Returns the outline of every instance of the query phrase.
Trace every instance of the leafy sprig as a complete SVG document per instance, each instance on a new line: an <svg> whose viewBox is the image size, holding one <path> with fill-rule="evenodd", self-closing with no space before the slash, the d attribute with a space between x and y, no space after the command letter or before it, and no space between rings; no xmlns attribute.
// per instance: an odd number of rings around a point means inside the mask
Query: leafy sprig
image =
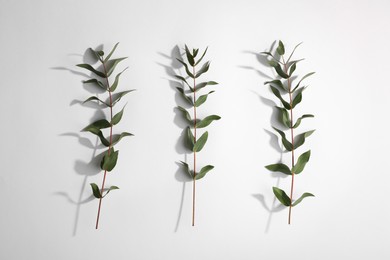
<svg viewBox="0 0 390 260"><path fill-rule="evenodd" d="M273 193L280 203L289 208L288 224L291 224L291 214L292 208L300 203L304 198L314 196L313 194L307 192L302 194L298 199L293 200L294 184L295 175L299 174L303 171L311 156L311 150L306 151L299 156L297 161L295 161L295 150L305 143L306 138L310 136L315 131L313 130L294 135L294 130L300 126L302 119L314 117L312 114L305 114L300 117L294 122L294 115L293 111L296 106L301 103L303 92L307 86L300 86L304 79L314 74L314 72L308 73L301 78L295 86L293 86L293 77L298 63L304 59L292 60L294 52L301 43L296 46L286 60L285 57L285 48L283 42L279 41L275 54L268 52L262 52L261 54L266 55L269 59L269 64L275 71L278 76L274 80L265 82L264 85L269 85L272 92L283 106L276 107L279 113L279 120L282 125L289 129L290 135L290 141L284 131L273 127L276 132L280 135L283 146L289 152L291 152L291 167L283 163L278 163L265 166L269 171L282 173L291 176L290 196L283 190L277 187L273 187ZM284 95L288 97L286 101Z"/></svg>
<svg viewBox="0 0 390 260"><path fill-rule="evenodd" d="M205 62L197 71L197 67L206 55L208 48L206 48L202 55L198 56L199 52L199 49L192 49L192 52L185 44L185 54L186 60L177 57L177 61L182 64L187 75L186 77L175 75L176 78L182 83L182 87L176 87L183 99L193 110L193 118L185 108L178 106L178 108L182 113L184 118L188 124L186 131L186 140L187 146L192 153L193 151L193 170L191 170L189 165L185 162L181 162L185 172L193 179L192 208L192 226L195 226L195 199L196 181L202 178L215 167L211 165L206 165L197 172L196 156L204 147L208 139L208 131L205 131L198 139L198 129L204 128L211 124L212 122L220 119L221 117L217 115L211 115L199 120L197 116L197 108L204 104L208 100L208 96L215 92L211 91L197 97L198 92L206 87L206 86L219 84L217 82L211 81L197 82L198 78L209 70L210 65L210 61Z"/></svg>
<svg viewBox="0 0 390 260"><path fill-rule="evenodd" d="M119 43L117 43L105 58L104 53L102 50L96 51L89 47L90 51L101 64L101 69L95 68L89 64L78 64L77 66L92 72L92 78L83 82L86 84L91 84L105 91L107 95L107 97L104 101L94 95L86 99L83 103L94 102L98 104L102 104L104 108L109 108L109 121L105 118L97 120L85 127L82 131L89 132L97 136L101 142L107 149L103 154L100 164L100 168L104 171L102 183L101 187L94 183L90 183L94 197L99 200L98 212L96 222L96 229L98 229L99 223L102 200L104 198L113 190L120 189L116 186L110 186L109 188L105 188L107 172L111 172L116 166L119 154L119 150L115 150L114 147L122 138L134 135L128 132L123 132L119 134L113 134L113 127L119 123L123 116L125 105L120 111L114 114L113 107L120 101L122 97L135 90L128 90L120 92L115 92L118 86L121 74L128 68L126 68L115 76L114 82L110 84L109 79L115 70L117 65L128 57L112 59L111 58ZM103 129L108 129L109 133L108 137L104 136Z"/></svg>

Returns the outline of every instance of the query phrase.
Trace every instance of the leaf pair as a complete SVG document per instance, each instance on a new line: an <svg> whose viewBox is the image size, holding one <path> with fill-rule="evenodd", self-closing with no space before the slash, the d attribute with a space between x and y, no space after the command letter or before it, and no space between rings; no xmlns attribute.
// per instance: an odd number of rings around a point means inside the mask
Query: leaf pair
<svg viewBox="0 0 390 260"><path fill-rule="evenodd" d="M273 187L273 191L275 196L279 201L282 204L287 207L291 205L293 207L299 204L304 198L309 197L314 197L314 195L310 193L305 193L299 198L292 203L290 198L286 193L286 192L281 189L277 188L278 187Z"/></svg>
<svg viewBox="0 0 390 260"><path fill-rule="evenodd" d="M207 141L208 137L208 133L207 131L201 135L201 137L197 140L195 140L195 138L190 128L188 126L187 128L187 141L189 145L190 150L194 152L200 152L203 148Z"/></svg>
<svg viewBox="0 0 390 260"><path fill-rule="evenodd" d="M90 183L93 193L94 197L98 199L101 199L105 197L111 190L115 190L120 188L116 186L112 186L107 190L106 194L102 195L99 188L97 184L93 183Z"/></svg>
<svg viewBox="0 0 390 260"><path fill-rule="evenodd" d="M310 158L311 152L310 150L300 155L297 162L291 169L286 165L282 163L273 164L265 166L268 170L275 172L280 172L289 175L293 174L291 173L297 174L301 173L304 169L305 166L309 160Z"/></svg>
<svg viewBox="0 0 390 260"><path fill-rule="evenodd" d="M214 168L214 166L210 165L206 165L208 166L204 166L200 171L200 172L195 174L195 179L198 180L204 177L208 172ZM188 164L182 161L181 162L181 163L186 172L192 178L194 178L194 172L191 170L190 169Z"/></svg>

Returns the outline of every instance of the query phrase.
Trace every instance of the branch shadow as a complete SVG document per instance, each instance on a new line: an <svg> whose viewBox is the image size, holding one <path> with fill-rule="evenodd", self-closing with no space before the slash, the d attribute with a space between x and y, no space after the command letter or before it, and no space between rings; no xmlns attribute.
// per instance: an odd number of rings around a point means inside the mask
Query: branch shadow
<svg viewBox="0 0 390 260"><path fill-rule="evenodd" d="M79 219L81 211L81 206L94 200L94 196L91 194L86 197L83 195L88 184L88 178L102 172L99 166L104 152L98 153L99 149L103 148L103 145L99 144L99 138L96 136L93 143L91 139L83 137L80 133L70 132L59 134L60 137L69 137L76 138L82 146L92 150L91 159L87 162L80 160L75 160L73 168L77 175L83 176L79 194L75 200L69 193L62 191L55 192L54 195L64 197L68 203L75 205L76 209L75 210L74 221L72 235L76 236L77 234ZM54 70L67 71L79 77L83 77L82 83L85 90L96 95L105 92L100 88L91 84L85 84L83 80L95 77L92 73L90 75L71 69L64 67L53 67L50 69ZM81 101L76 99L70 102L69 107L78 104L84 107L97 109L94 115L90 119L91 123L103 117L104 116L103 109L104 107L98 104L87 103L85 104ZM98 61L89 48L82 54L77 54L73 53L68 56L77 56L82 57L83 63L94 64ZM103 49L103 45L100 45L95 48L96 50Z"/></svg>
<svg viewBox="0 0 390 260"><path fill-rule="evenodd" d="M182 57L178 44L171 49L169 54L158 52L159 55L166 59L166 64L157 62L158 65L164 68L166 76L164 79L168 81L170 88L174 91L175 95L174 99L177 105L185 108L189 108L189 106L183 99L177 88L185 88L182 82L175 79L175 75L186 76L181 74L180 69L183 65L178 62L176 58ZM187 146L186 135L187 135L186 128L188 125L185 119L183 118L182 113L176 106L173 110L174 114L173 123L180 128L183 129L180 136L177 141L175 146L175 150L178 154L183 156L183 162L188 163L187 155L191 152ZM174 230L175 234L178 230L180 225L181 220L184 201L185 196L186 184L192 180L185 171L182 166L181 162L175 162L177 166L177 170L174 176L177 181L182 183L181 196L178 213Z"/></svg>

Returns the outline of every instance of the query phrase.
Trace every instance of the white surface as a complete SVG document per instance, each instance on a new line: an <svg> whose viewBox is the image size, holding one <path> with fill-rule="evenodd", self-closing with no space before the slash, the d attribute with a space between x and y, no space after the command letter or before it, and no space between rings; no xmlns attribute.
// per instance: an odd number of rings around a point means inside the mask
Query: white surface
<svg viewBox="0 0 390 260"><path fill-rule="evenodd" d="M386 164L389 158L388 109L390 89L387 79L390 55L390 1L225 1L9 1L1 0L0 18L1 74L1 154L2 170L0 176L0 259L138 259L201 259L205 260L256 259L389 259L390 253L388 238L390 213L387 203L390 176ZM296 188L297 194L307 191L313 192L317 198L309 198L293 210L293 225L287 226L287 210L270 214L254 195L263 194L267 206L271 207L273 200L271 188L278 182L263 167L278 160L280 154L271 147L269 134L272 109L258 97L275 99L263 83L273 72L259 63L254 53L266 50L276 39L282 39L289 51L296 43L305 42L296 54L307 59L298 66L300 75L313 70L318 73L309 80L311 86L304 94L301 111L316 114L315 119L306 120L301 129L316 128L316 133L306 141L312 152L312 158L304 173L297 177ZM94 142L90 135L78 132L92 119L95 110L70 102L84 99L90 95L82 85L83 76L58 69L62 67L80 72L74 65L81 62L85 49L103 44L106 50L111 48L118 40L120 44L116 56L130 56L122 65L131 67L122 77L120 89L137 88L136 92L124 98L128 103L124 117L118 129L132 131L136 136L123 141L118 147L121 151L118 166L108 177L108 184L118 185L122 189L111 193L103 203L100 231L94 230L97 200L78 205L74 203L89 197L89 182L101 182L101 174L84 177L94 151L80 143L77 137L63 134L73 133ZM181 218L178 224L183 185L175 162L185 159L177 144L182 129L175 123L176 95L164 66L172 66L171 54L173 47L185 44L202 48L209 46L208 59L212 60L211 68L204 78L220 82L200 114L216 113L223 119L209 127L210 138L204 150L199 155L200 164L214 164L216 169L198 184L197 225L191 228L191 186L186 182ZM284 178L280 184L286 189L289 182Z"/></svg>

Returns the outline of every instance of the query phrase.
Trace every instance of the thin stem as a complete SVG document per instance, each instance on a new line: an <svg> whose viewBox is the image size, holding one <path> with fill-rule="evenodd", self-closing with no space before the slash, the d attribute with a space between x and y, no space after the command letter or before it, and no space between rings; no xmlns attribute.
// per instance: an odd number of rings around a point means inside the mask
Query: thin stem
<svg viewBox="0 0 390 260"><path fill-rule="evenodd" d="M194 171L193 178L193 189L192 200L193 205L192 210L192 226L196 225L195 224L195 201L196 181L196 151L194 151L193 156L193 167ZM196 112L196 108L195 104L196 100L196 89L195 70L195 66L193 66L193 76L194 74L193 82L193 86L194 92L193 96L194 110L194 143L196 143L196 138L197 134L196 130L196 123L197 119Z"/></svg>
<svg viewBox="0 0 390 260"><path fill-rule="evenodd" d="M292 101L293 101L291 89L291 81L289 76L287 80L290 103L290 123L291 141L292 145L291 154L291 168L293 168L295 164L294 155L294 141L293 114ZM291 224L292 204L293 199L294 181L295 173L292 171L291 173L292 177L291 181L290 198L289 213L288 220L288 224ZM283 55L282 57L284 65L284 70L286 74L288 74L287 67L287 63L285 63Z"/></svg>
<svg viewBox="0 0 390 260"><path fill-rule="evenodd" d="M104 60L102 62L104 70L107 86L108 91L109 95L110 105L110 122L113 122L112 121L113 115L112 100L112 96L109 82L107 73L106 66ZM112 146L112 133L113 127L112 123L110 123L110 130L109 145L107 155L108 157L110 154L110 153ZM97 212L96 227L94 228L98 229L99 223L100 215L102 200L104 198L100 198L99 200L98 213ZM104 173L101 190L101 196L103 196L103 194L106 178L107 170L105 170Z"/></svg>

